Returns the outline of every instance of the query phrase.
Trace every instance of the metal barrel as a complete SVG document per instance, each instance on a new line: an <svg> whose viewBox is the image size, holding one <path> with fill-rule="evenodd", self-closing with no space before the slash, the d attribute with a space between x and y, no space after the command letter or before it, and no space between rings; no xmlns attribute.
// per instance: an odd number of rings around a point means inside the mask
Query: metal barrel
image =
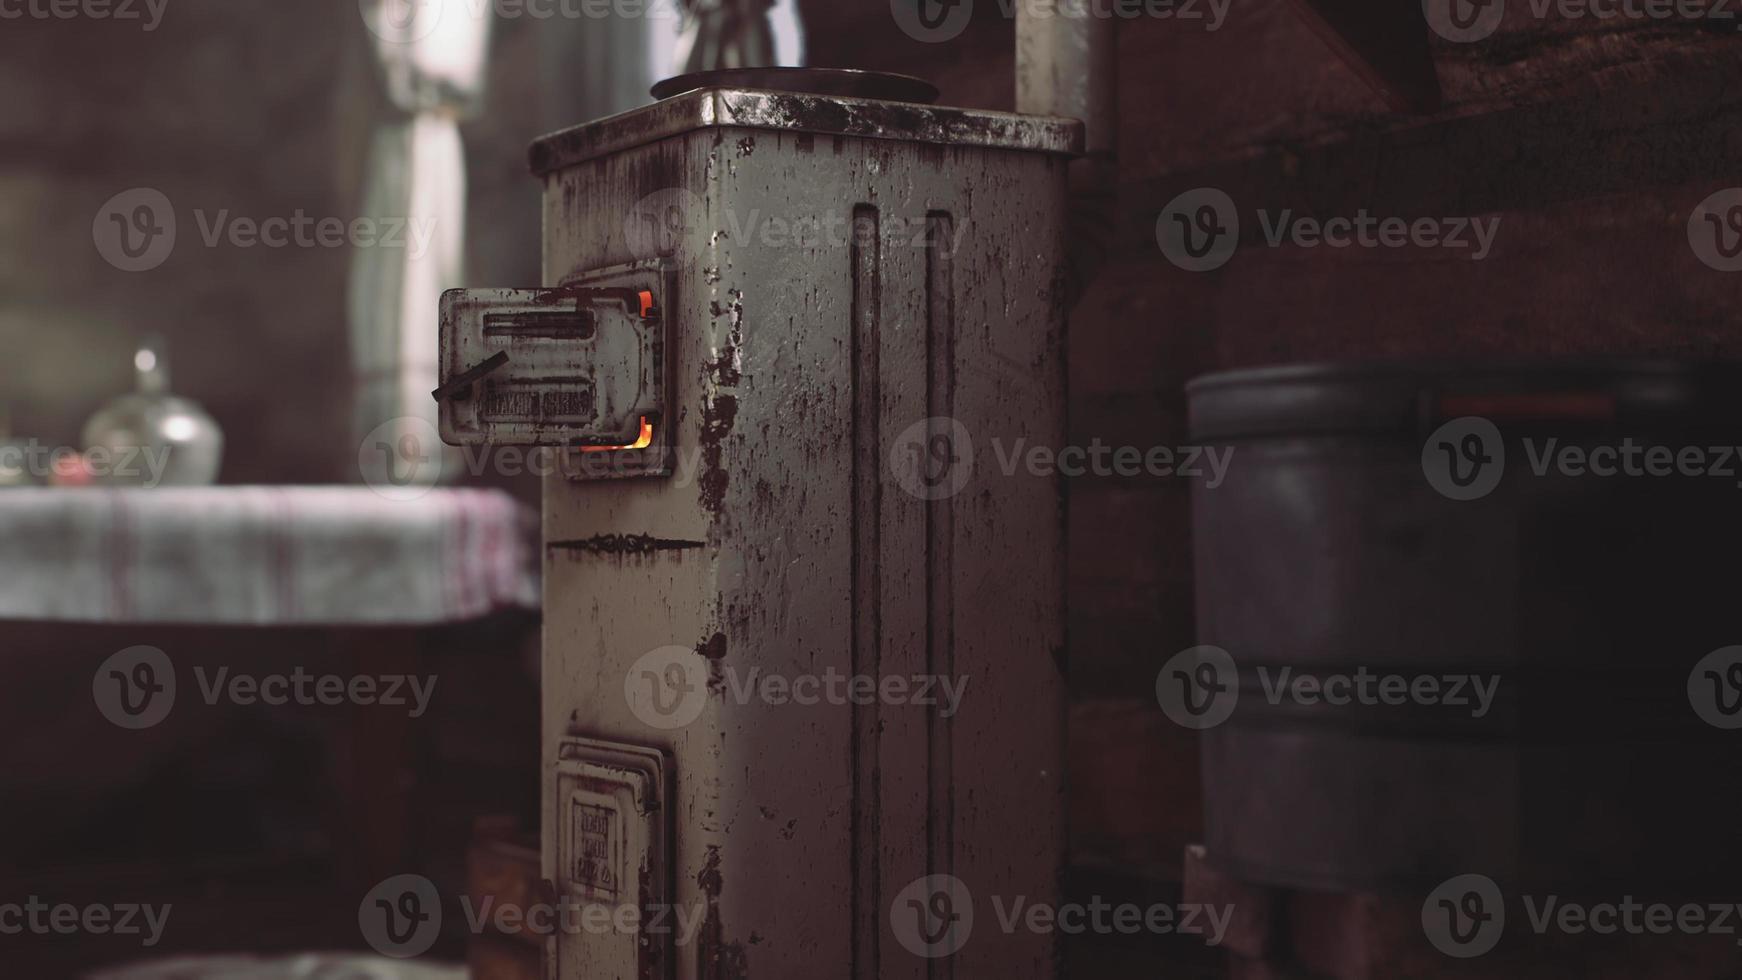
<svg viewBox="0 0 1742 980"><path fill-rule="evenodd" d="M1207 375L1187 387L1194 441L1233 451L1225 481L1194 487L1193 524L1199 642L1227 652L1228 681L1223 715L1202 736L1206 834L1211 860L1249 881L1309 889L1409 891L1467 872L1537 886L1719 891L1742 880L1734 823L1742 793L1742 603L1735 574L1742 515L1742 366L1613 361L1570 364L1363 364L1287 366Z"/></svg>

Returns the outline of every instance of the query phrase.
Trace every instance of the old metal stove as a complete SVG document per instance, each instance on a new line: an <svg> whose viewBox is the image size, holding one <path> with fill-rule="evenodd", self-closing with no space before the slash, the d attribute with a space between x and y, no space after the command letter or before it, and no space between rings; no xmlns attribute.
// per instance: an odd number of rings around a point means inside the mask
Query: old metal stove
<svg viewBox="0 0 1742 980"><path fill-rule="evenodd" d="M545 481L544 869L554 895L574 903L671 911L665 928L565 930L550 943L552 978L1048 976L1056 970L1051 936L997 928L992 902L1054 903L1062 851L1062 510L1056 478L1004 474L991 447L1063 443L1065 167L1083 139L1076 121L931 106L924 82L863 73L762 70L691 77L662 86L660 103L538 140L530 158L545 187L545 289L455 291L443 298L441 424L449 442L549 446L564 464Z"/></svg>

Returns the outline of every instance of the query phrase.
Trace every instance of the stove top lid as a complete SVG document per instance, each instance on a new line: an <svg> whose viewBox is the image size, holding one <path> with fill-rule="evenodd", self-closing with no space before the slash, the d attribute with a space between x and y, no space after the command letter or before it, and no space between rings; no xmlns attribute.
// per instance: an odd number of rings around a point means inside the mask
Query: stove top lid
<svg viewBox="0 0 1742 980"><path fill-rule="evenodd" d="M930 105L938 93L933 85L909 76L839 69L761 68L692 73L662 82L653 91L662 100L651 105L548 135L533 142L529 156L531 170L540 176L580 163L704 128L731 127L1071 155L1083 152L1083 125L1076 120Z"/></svg>

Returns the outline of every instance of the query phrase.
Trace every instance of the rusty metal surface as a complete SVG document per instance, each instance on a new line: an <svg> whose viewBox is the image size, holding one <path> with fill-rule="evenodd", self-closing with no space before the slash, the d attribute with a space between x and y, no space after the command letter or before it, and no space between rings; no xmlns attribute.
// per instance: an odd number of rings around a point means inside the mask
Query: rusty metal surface
<svg viewBox="0 0 1742 980"><path fill-rule="evenodd" d="M655 244L682 280L670 312L676 476L660 481L575 482L557 474L546 479L544 742L550 767L556 747L575 735L660 749L674 774L673 901L704 916L695 944L677 950L676 980L816 975L889 978L1055 976L1054 937L986 928L952 958L927 962L896 943L888 913L899 892L926 873L947 872L967 882L989 918L992 896L1055 904L1063 852L1062 512L1056 479L1000 474L988 448L961 493L933 501L906 492L887 464L900 433L930 416L954 416L980 441L1064 444L1063 277L1066 157L1081 135L1075 122L751 92L715 91L689 95L546 141L534 157L554 172L545 184L546 281L650 257L624 226L650 199L679 218ZM780 705L733 695L748 671L791 677L833 672L878 677L944 674L971 679L958 713L945 720L917 705ZM674 646L706 694L693 721L670 729L649 723L625 698L625 682L648 653ZM842 241L773 242L762 232L770 219L872 221L880 230L876 248ZM581 961L562 961L551 976L581 980ZM546 875L556 876L554 832L546 828ZM546 813L558 806L554 779L546 775Z"/></svg>
<svg viewBox="0 0 1742 980"><path fill-rule="evenodd" d="M651 95L660 100L698 89L748 89L929 104L934 103L940 93L936 86L922 79L903 74L849 69L768 67L764 68L736 68L694 72L662 80L651 88Z"/></svg>
<svg viewBox="0 0 1742 980"><path fill-rule="evenodd" d="M539 175L698 130L728 127L970 147L995 148L1073 155L1083 150L1083 125L1076 120L969 109L750 89L718 88L692 91L638 110L547 135L533 143L529 155L530 170Z"/></svg>

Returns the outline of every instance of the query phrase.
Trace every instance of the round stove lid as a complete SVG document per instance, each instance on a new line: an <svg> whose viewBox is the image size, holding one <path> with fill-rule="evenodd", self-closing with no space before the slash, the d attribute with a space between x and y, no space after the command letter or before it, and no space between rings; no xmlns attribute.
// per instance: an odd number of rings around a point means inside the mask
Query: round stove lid
<svg viewBox="0 0 1742 980"><path fill-rule="evenodd" d="M935 103L940 91L929 82L907 75L863 70L781 67L711 70L681 75L661 81L652 88L651 95L662 100L694 90L710 88L736 88L926 104Z"/></svg>

